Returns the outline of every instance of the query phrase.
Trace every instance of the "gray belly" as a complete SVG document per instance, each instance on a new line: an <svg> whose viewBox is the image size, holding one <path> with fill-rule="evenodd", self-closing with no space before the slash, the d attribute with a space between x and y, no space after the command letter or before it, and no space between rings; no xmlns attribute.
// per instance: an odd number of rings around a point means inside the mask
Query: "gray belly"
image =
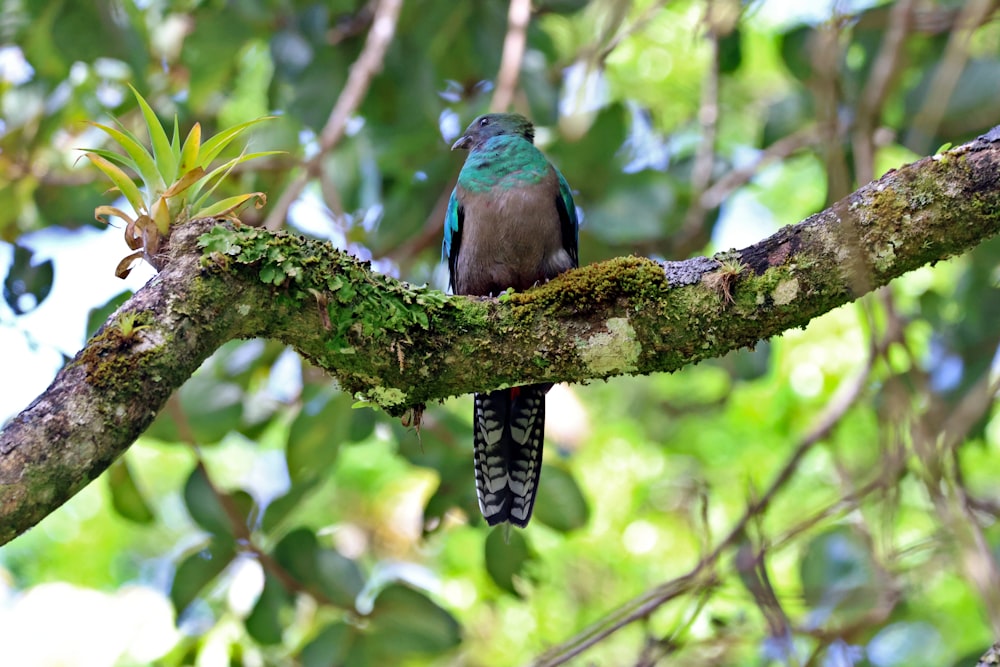
<svg viewBox="0 0 1000 667"><path fill-rule="evenodd" d="M459 294L496 295L510 287L523 291L572 267L572 260L563 247L560 221L551 184L545 182L500 192L496 195L483 193L460 193L460 201L464 208L463 236L456 268L455 292Z"/></svg>

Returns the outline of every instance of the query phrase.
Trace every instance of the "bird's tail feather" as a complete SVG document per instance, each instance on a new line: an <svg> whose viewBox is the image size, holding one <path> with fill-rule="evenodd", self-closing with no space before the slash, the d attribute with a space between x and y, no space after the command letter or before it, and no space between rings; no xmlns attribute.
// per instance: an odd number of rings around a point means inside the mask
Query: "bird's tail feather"
<svg viewBox="0 0 1000 667"><path fill-rule="evenodd" d="M480 508L488 524L492 526L505 521L524 528L531 517L541 471L545 412L545 394L553 385L546 383L511 388L475 395L474 438L476 487Z"/></svg>

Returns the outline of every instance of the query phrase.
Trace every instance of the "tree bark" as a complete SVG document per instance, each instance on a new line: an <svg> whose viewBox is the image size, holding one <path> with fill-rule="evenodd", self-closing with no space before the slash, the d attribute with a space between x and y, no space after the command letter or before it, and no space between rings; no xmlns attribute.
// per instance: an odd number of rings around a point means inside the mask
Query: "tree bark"
<svg viewBox="0 0 1000 667"><path fill-rule="evenodd" d="M282 341L339 380L344 389L397 416L430 400L528 382L579 381L674 370L781 333L883 285L908 271L964 252L1000 232L1000 130L996 129L975 141L889 173L826 210L745 249L679 262L660 263L636 257L620 258L580 268L526 292L502 295L499 299L456 297L373 273L367 265L315 240L201 219L175 228L163 270L115 313L35 401L0 431L0 545L26 531L95 478L143 432L169 397L221 345L231 339L260 336Z"/></svg>

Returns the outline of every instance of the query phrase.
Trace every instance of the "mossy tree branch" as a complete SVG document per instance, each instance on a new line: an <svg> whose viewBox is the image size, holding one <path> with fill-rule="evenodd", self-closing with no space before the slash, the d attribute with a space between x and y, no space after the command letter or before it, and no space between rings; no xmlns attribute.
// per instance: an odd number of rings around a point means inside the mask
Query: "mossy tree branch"
<svg viewBox="0 0 1000 667"><path fill-rule="evenodd" d="M893 171L826 210L751 247L708 258L662 263L640 258L621 258L581 268L527 292L497 299L452 297L372 273L366 265L320 242L202 219L175 229L163 271L117 311L37 399L0 432L0 544L23 533L96 477L143 432L169 397L220 345L235 338L260 336L283 341L340 380L343 387L396 415L429 401L507 384L544 381L576 381L668 371L740 348L798 326L915 268L964 252L1000 231L1000 134L996 130L974 142Z"/></svg>

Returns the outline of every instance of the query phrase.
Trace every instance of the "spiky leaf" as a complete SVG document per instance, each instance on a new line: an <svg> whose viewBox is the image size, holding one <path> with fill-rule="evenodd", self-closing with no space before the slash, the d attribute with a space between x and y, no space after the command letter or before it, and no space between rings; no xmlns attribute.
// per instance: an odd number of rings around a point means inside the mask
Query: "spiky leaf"
<svg viewBox="0 0 1000 667"><path fill-rule="evenodd" d="M180 163L178 167L182 174L190 171L199 165L198 159L201 147L201 130L200 123L195 123L191 129L182 147Z"/></svg>
<svg viewBox="0 0 1000 667"><path fill-rule="evenodd" d="M200 164L205 167L220 154L231 141L248 128L257 123L275 118L274 116L266 116L241 123L221 131L206 141L201 148L200 155Z"/></svg>
<svg viewBox="0 0 1000 667"><path fill-rule="evenodd" d="M282 154L285 151L265 151L248 154L242 154L213 169L202 179L192 186L190 193L192 200L192 208L198 209L236 165L256 158ZM205 192L199 196L202 188L209 186Z"/></svg>
<svg viewBox="0 0 1000 667"><path fill-rule="evenodd" d="M100 129L113 138L126 152L132 160L132 165L149 191L160 191L164 188L165 184L152 155L146 149L135 137L130 134L104 124L91 122L91 125Z"/></svg>
<svg viewBox="0 0 1000 667"><path fill-rule="evenodd" d="M122 193L133 207L137 213L146 210L142 195L139 189L128 175L123 170L95 152L85 152L87 158L107 176Z"/></svg>
<svg viewBox="0 0 1000 667"><path fill-rule="evenodd" d="M230 216L243 207L246 203L252 199L256 200L254 204L257 209L259 209L266 205L266 195L262 192L253 192L227 198L194 213L192 217L223 217Z"/></svg>
<svg viewBox="0 0 1000 667"><path fill-rule="evenodd" d="M177 174L177 155L174 151L157 116L141 94L133 87L129 85L141 109L152 146L154 159L158 170L165 183L173 181ZM175 115L174 122L174 139L177 140L177 119Z"/></svg>

